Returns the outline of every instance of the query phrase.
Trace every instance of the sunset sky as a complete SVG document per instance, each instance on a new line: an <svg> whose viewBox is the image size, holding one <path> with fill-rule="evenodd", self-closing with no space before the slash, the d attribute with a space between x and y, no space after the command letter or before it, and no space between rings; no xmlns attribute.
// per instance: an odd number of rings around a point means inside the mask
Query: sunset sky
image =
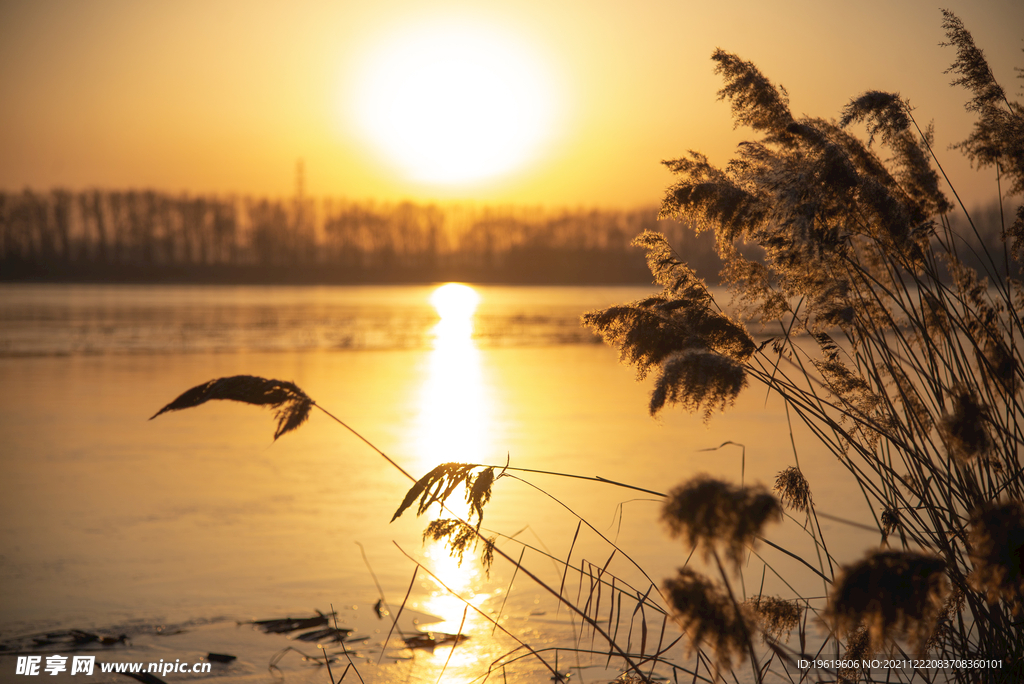
<svg viewBox="0 0 1024 684"><path fill-rule="evenodd" d="M937 46L944 39L939 9L930 1L830 3L809 0L717 2L502 1L256 2L213 0L168 2L0 0L0 189L153 188L172 192L289 195L294 191L297 161L303 160L308 195L389 200L408 199L621 207L656 204L671 177L658 163L697 148L723 164L746 131L733 131L728 105L715 99L720 85L709 58L716 46L737 53L789 90L793 113L834 117L850 98L868 89L895 90L910 100L920 121L935 120L937 141L955 183L975 197L993 193L993 173L977 174L945 148L968 134L971 118L962 111L966 93L948 86L953 50ZM1024 4L1017 0L960 1L949 6L966 23L1012 98L1022 97L1014 66L1024 66Z"/></svg>

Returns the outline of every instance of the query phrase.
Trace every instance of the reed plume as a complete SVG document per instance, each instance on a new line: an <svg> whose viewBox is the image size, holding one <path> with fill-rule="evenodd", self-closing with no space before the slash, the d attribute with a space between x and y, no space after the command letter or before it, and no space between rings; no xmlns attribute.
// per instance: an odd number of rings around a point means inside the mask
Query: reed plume
<svg viewBox="0 0 1024 684"><path fill-rule="evenodd" d="M881 512L880 519L882 530L882 540L884 544L891 533L897 529L900 523L900 516L898 511L892 507L887 507Z"/></svg>
<svg viewBox="0 0 1024 684"><path fill-rule="evenodd" d="M939 421L939 431L946 443L948 451L962 464L967 464L976 458L986 456L994 446L987 427L989 416L988 408L982 403L975 392L963 386L954 387L951 398L952 410Z"/></svg>
<svg viewBox="0 0 1024 684"><path fill-rule="evenodd" d="M1024 540L1024 504L1018 501L984 503L972 514L970 523L971 559L974 569L970 577L972 586L984 594L990 604L994 604L1001 600L1007 601L1016 616L1024 611Z"/></svg>
<svg viewBox="0 0 1024 684"><path fill-rule="evenodd" d="M682 538L689 544L698 549L710 560L721 546L725 556L738 568L742 561L746 548L755 544L767 522L782 520L782 510L777 500L761 487L738 487L703 476L693 479L671 491L662 507L662 519L668 526L672 536Z"/></svg>
<svg viewBox="0 0 1024 684"><path fill-rule="evenodd" d="M477 529L460 520L454 519L437 519L429 523L423 534L423 540L443 541L453 557L457 557L459 564L463 562L465 551L475 549L482 539ZM484 539L484 549L481 556L482 563L488 574L493 561L495 538Z"/></svg>
<svg viewBox="0 0 1024 684"><path fill-rule="evenodd" d="M756 618L757 622L762 634L762 639L766 642L779 642L787 639L791 631L798 626L804 614L804 608L797 602L783 599L773 596L760 595L744 603Z"/></svg>
<svg viewBox="0 0 1024 684"><path fill-rule="evenodd" d="M953 586L937 618L937 625L926 644L926 651L941 652L957 641L956 626L961 619L966 603L966 596L964 590L957 586Z"/></svg>
<svg viewBox="0 0 1024 684"><path fill-rule="evenodd" d="M692 650L696 650L702 643L707 645L713 650L718 668L727 670L731 667L733 658L747 651L752 636L749 621L742 608L710 580L687 568L680 568L676 576L665 581L664 590L673 609L673 616L687 635Z"/></svg>
<svg viewBox="0 0 1024 684"><path fill-rule="evenodd" d="M470 505L470 518L475 515L477 519L476 529L482 524L484 506L488 503L491 497L491 488L495 478L493 467L483 467L472 464L446 463L437 466L415 483L410 489L392 518L392 522L402 515L418 498L417 516L424 514L432 504L436 503L443 508L444 504L460 485L466 486L466 502Z"/></svg>
<svg viewBox="0 0 1024 684"><path fill-rule="evenodd" d="M800 469L796 467L788 467L777 475L774 490L778 495L781 502L792 509L804 512L808 510L811 504L811 494L809 486Z"/></svg>
<svg viewBox="0 0 1024 684"><path fill-rule="evenodd" d="M858 681L861 668L857 665L870 654L870 636L868 630L860 625L848 635L844 657L845 666L838 668L837 675L839 684L853 684Z"/></svg>
<svg viewBox="0 0 1024 684"><path fill-rule="evenodd" d="M294 383L244 375L216 379L194 387L183 393L152 416L150 420L165 413L199 406L211 400L230 400L274 409L277 426L274 435L275 440L284 434L298 428L306 421L315 402L298 387Z"/></svg>
<svg viewBox="0 0 1024 684"><path fill-rule="evenodd" d="M717 409L725 409L747 383L742 363L756 350L753 340L743 327L713 307L713 301L704 283L679 261L661 234L645 232L633 242L646 249L648 262L657 282L664 288L663 293L627 304L584 314L581 321L601 335L606 341L619 347L621 360L636 366L638 379L644 379L655 367L660 370L650 404L651 415L658 413L666 403L678 403L690 411L703 410L706 419Z"/></svg>
<svg viewBox="0 0 1024 684"><path fill-rule="evenodd" d="M845 633L852 634L863 625L869 632L871 649L881 649L887 641L902 636L911 636L919 649L923 648L934 629L948 590L944 561L936 557L915 552L879 550L869 554L866 558L843 569L830 594L827 615L836 627Z"/></svg>
<svg viewBox="0 0 1024 684"><path fill-rule="evenodd" d="M956 59L947 72L955 75L953 85L962 86L971 92L972 96L965 108L977 114L974 130L967 138L956 145L978 167L995 167L1000 175L1010 181L1007 196L1024 194L1024 107L1018 102L1008 100L1004 90L997 81L981 49L977 47L972 36L958 17L948 10L943 10L943 25L949 42L942 44L956 49ZM1010 243L1011 254L1019 262L1024 262L1024 203L1018 207L1014 223L1005 231L1005 237Z"/></svg>

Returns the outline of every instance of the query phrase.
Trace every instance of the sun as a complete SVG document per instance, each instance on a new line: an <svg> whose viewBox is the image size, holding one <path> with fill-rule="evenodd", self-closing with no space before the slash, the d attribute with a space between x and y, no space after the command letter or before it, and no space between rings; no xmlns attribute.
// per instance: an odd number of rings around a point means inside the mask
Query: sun
<svg viewBox="0 0 1024 684"><path fill-rule="evenodd" d="M459 283L447 283L438 287L430 296L430 302L435 308L438 314L443 321L455 319L460 320L468 319L472 317L480 301L480 295L470 286Z"/></svg>
<svg viewBox="0 0 1024 684"><path fill-rule="evenodd" d="M429 184L452 185L484 181L522 167L535 157L552 131L556 98L549 71L520 38L481 21L437 19L408 25L377 40L361 62L351 103L357 126L367 142L412 180Z"/></svg>

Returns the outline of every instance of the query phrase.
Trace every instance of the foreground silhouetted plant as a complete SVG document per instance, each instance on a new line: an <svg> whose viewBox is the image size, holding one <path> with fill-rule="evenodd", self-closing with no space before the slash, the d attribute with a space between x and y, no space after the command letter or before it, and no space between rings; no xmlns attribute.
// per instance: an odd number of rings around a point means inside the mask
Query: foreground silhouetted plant
<svg viewBox="0 0 1024 684"><path fill-rule="evenodd" d="M870 91L850 102L838 122L791 115L785 90L772 84L753 64L720 50L712 56L737 123L751 127L761 138L740 145L736 158L720 169L699 153L665 163L679 178L664 198L662 214L714 232L739 319L726 314L704 284L657 233L645 233L634 243L644 248L661 295L587 314L584 319L637 368L639 378L658 370L650 406L652 414L673 403L708 416L732 403L749 381L765 385L854 476L887 546L897 540L901 550L877 550L832 578L826 617L847 641L847 653L882 653L910 640L915 655L1001 660L1002 670L955 669L945 674L958 681L1024 681L1021 558L1024 535L1021 406L1024 287L1012 276L1011 259L1024 259L1024 206L1004 229L1001 254L986 251L956 190L953 204L943 195L931 129L920 129L908 104L897 95ZM1024 106L1008 100L961 20L944 10L944 29L958 56L950 70L972 96L966 108L978 115L974 132L956 147L981 167L993 167L1008 197L1024 194ZM778 488L787 505L806 509L810 495L797 468L780 473ZM979 250L983 276L964 266L963 254ZM779 332L758 342L747 326L753 323ZM962 212L968 234L956 231L952 215ZM866 144L852 132L860 124L868 131ZM843 680L870 675L844 669Z"/></svg>
<svg viewBox="0 0 1024 684"><path fill-rule="evenodd" d="M933 633L948 590L944 572L945 564L941 559L922 553L886 550L874 552L864 559L843 569L833 586L829 609L831 620L845 632L851 634L862 628L868 629L869 645L880 651L896 634L913 636L916 652L921 653Z"/></svg>
<svg viewBox="0 0 1024 684"><path fill-rule="evenodd" d="M625 670L621 681L653 682L655 666L667 668L676 678L682 672L696 681L717 681L732 665L734 654L748 653L753 671L761 681L761 668L752 638L760 631L763 641L774 645L782 634L795 628L803 611L797 603L760 595L751 602L737 601L721 556L737 574L745 551L760 541L765 524L781 519L781 503L764 489L737 486L700 476L666 494L600 478L518 468L456 463L441 464L417 480L363 436L322 407L294 383L251 376L234 376L211 380L186 391L151 417L198 406L213 400L227 400L276 409L275 439L303 424L315 407L356 435L413 483L393 516L392 522L414 506L417 516L427 513L435 504L447 517L429 521L422 537L444 543L461 564L467 551L483 544L481 560L488 572L496 556L502 557L576 615L591 632L605 641L607 651L584 650L578 647L556 648L554 665L539 651L520 641L520 646L491 663L487 673L511 666L521 658L520 649L540 660L558 682L568 677L558 671L558 651L595 654L617 660ZM557 475L644 491L666 498L661 515L671 534L714 561L721 578L720 584L684 566L664 584L663 594L652 582L645 592L606 571L615 554L628 555L617 545L601 535L613 552L601 570L582 559L577 567L560 559L563 587L551 587L523 564L523 554L516 560L481 532L484 507L490 500L494 482L504 476L516 477L510 471ZM678 638L663 646L669 614L686 631L691 650L699 660L692 670L666 657ZM634 618L639 611L641 638L638 652L632 645L633 618L626 632L624 645L617 635L625 600L632 604ZM562 592L569 570L589 578L590 587L586 597L573 599ZM654 651L649 649L647 611L662 617L661 636ZM447 502L461 488L470 510L465 520L448 508ZM609 592L612 614L606 621L600 613L602 591ZM467 602L468 606L508 634L496 620ZM579 523L597 531L582 518ZM616 604L619 612L611 628ZM708 672L700 674L702 662Z"/></svg>
<svg viewBox="0 0 1024 684"><path fill-rule="evenodd" d="M750 63L720 50L713 55L737 120L763 136L740 146L737 159L719 170L698 152L666 164L682 178L667 194L662 213L713 231L745 321L728 316L660 234L648 232L636 238L663 293L584 316L642 377L657 372L649 410L655 414L671 403L709 416L729 406L750 380L765 385L853 475L878 526L883 548L842 569L836 567L821 534L812 493L798 463L779 472L776 498L764 490L697 477L666 494L633 487L665 498L662 516L670 532L719 571L716 579L684 566L660 588L638 567L649 586L635 587L607 571L612 559L624 550L605 538L613 552L604 566L559 558L563 586L552 587L481 530L493 484L524 469L480 464L443 463L419 480L330 413L413 482L394 518L414 506L419 516L437 504L447 517L429 523L424 537L445 541L457 557L482 542L484 560L505 559L573 613L604 644L601 649L518 647L491 663L488 674L534 656L561 682L557 652L597 653L622 667L621 681L654 681L656 666L693 681L719 679L747 656L753 679L805 680L810 672L796 662L830 652L833 661L817 673L842 681L1023 681L1024 673L1022 550L1024 546L1021 407L1024 288L1009 276L1009 256L1023 257L1024 208L1004 235L1004 258L984 252L987 281L965 266L960 252L984 247L954 230L951 205L941 191L930 131L919 130L908 105L895 95L871 91L849 103L840 122L791 115L784 90L773 85ZM1016 195L1024 191L1024 112L1008 100L957 17L945 11L945 29L958 57L951 70L974 95L968 108L980 115L977 129L959 148L979 165L994 166ZM278 409L277 437L299 426L317 404L293 383L240 376L211 381L188 391L157 414L224 398ZM731 583L760 541L804 564L824 582L828 602L758 595L740 602ZM783 506L806 516L805 530L815 544L817 566L764 538L764 525L783 518ZM947 661L938 676L929 664L870 672L861 659L885 654ZM697 663L687 667L670 659L666 631L670 617L682 630ZM466 520L449 511L446 501L461 488L471 509ZM807 616L820 615L827 632L808 649ZM575 600L562 591L570 570L589 586ZM778 334L758 342L746 327L750 321L778 327ZM625 600L633 611L623 638L618 635ZM876 136L891 157L885 162L871 147ZM849 129L861 123L869 133L865 145ZM633 620L640 620L639 649L633 642ZM649 627L662 621L656 647ZM795 628L799 644L790 646L786 638ZM600 614L603 593L611 613Z"/></svg>

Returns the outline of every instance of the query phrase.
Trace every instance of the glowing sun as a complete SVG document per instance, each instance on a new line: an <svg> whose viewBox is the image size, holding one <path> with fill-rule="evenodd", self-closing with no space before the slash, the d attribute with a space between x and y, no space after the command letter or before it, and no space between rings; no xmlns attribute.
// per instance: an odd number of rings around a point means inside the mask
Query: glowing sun
<svg viewBox="0 0 1024 684"><path fill-rule="evenodd" d="M480 296L472 287L459 283L447 283L437 288L430 297L430 301L437 311L442 320L459 319L467 319L472 317L480 301Z"/></svg>
<svg viewBox="0 0 1024 684"><path fill-rule="evenodd" d="M528 164L551 132L555 98L548 71L516 37L489 25L470 21L437 20L418 23L379 39L361 63L353 102L357 124L368 141L415 181L437 184L465 184L494 177Z"/></svg>

